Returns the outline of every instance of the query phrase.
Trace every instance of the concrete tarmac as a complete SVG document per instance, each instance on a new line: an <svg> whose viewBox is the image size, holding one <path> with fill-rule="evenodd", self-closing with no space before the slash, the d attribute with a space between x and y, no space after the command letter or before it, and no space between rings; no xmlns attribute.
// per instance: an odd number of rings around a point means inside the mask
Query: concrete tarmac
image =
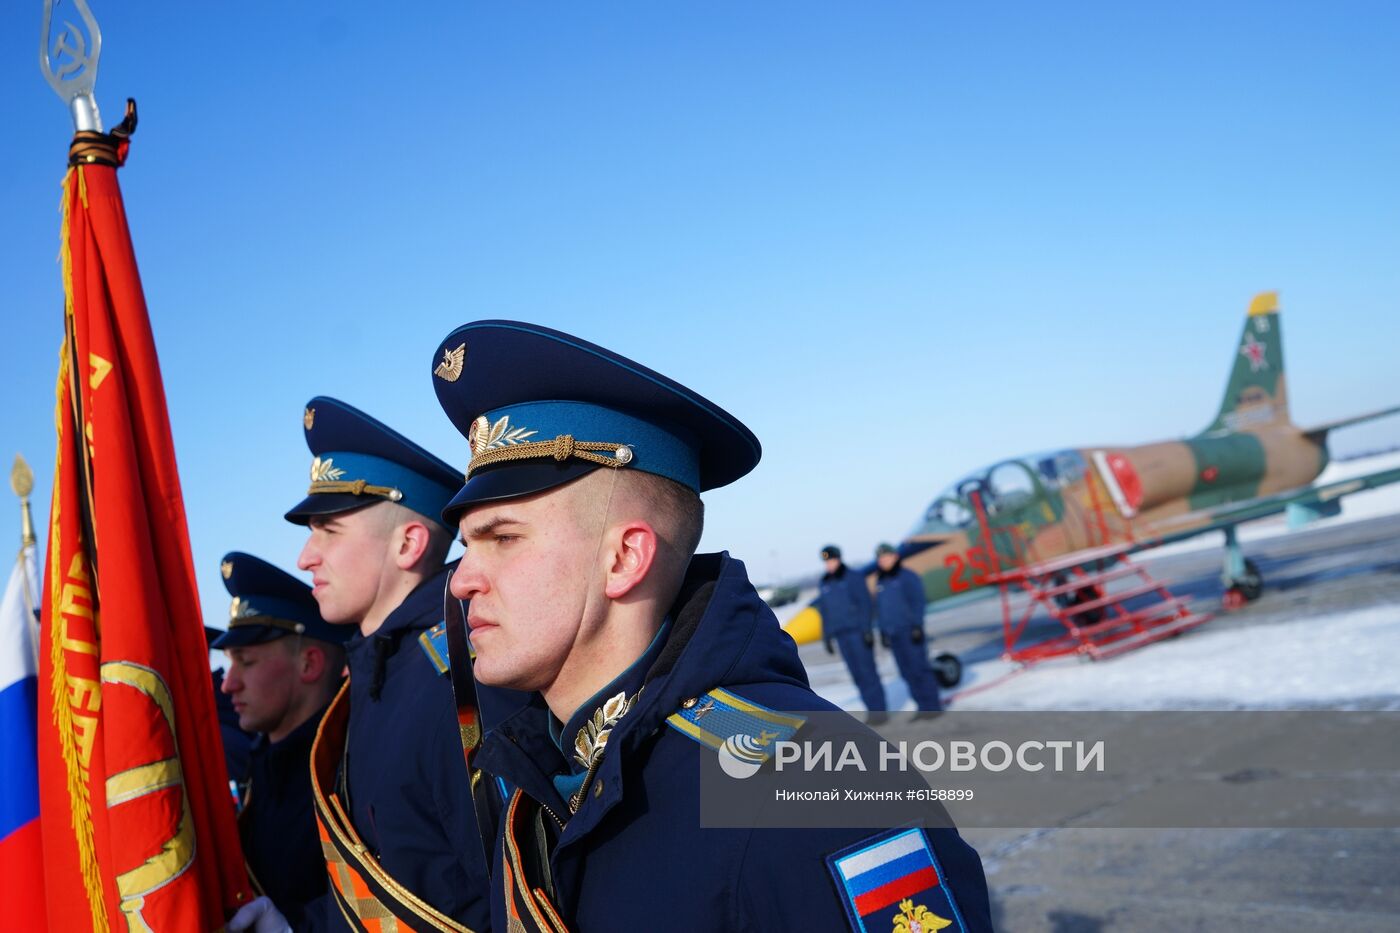
<svg viewBox="0 0 1400 933"><path fill-rule="evenodd" d="M1326 929L1330 933L1400 929L1400 829L1085 829L1070 815L1056 825L1022 829L965 829L962 834L981 853L990 886L994 920L999 930L1092 933L1099 931L1225 931L1263 929ZM1179 637L1228 628L1259 628L1264 638L1270 625L1370 607L1394 607L1400 625L1400 515L1308 529L1246 543L1245 550L1264 576L1265 592L1259 600ZM936 651L954 651L967 663L998 658L1003 650L1001 600L993 598L930 614L927 626ZM1154 575L1170 584L1172 592L1191 596L1196 609L1220 613L1222 549L1209 547L1162 556L1147 563ZM801 648L815 686L828 695L849 680L818 643ZM1394 694L1346 703L1346 707L1394 709L1400 696L1399 671ZM881 652L883 679L898 683L887 652ZM1032 634L1057 632L1057 622L1032 623ZM1393 795L1392 782L1378 782L1372 793ZM1326 630L1318 632L1317 652L1327 652ZM1104 696L1104 709L1114 709L1112 696ZM995 686L979 698L994 701Z"/></svg>

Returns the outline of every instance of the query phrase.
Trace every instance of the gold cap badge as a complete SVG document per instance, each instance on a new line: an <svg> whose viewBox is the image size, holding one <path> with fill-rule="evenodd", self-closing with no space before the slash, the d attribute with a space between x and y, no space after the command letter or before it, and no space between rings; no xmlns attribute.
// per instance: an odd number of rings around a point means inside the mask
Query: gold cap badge
<svg viewBox="0 0 1400 933"><path fill-rule="evenodd" d="M469 448L473 458L490 449L523 444L538 431L522 427L511 427L508 415L503 415L493 423L483 414L473 421L469 434Z"/></svg>
<svg viewBox="0 0 1400 933"><path fill-rule="evenodd" d="M464 342L456 348L444 351L444 358L433 371L436 376L450 383L457 381L460 377L464 367L466 346Z"/></svg>
<svg viewBox="0 0 1400 933"><path fill-rule="evenodd" d="M313 428L315 413L315 408L307 407L304 412L303 421L305 430L309 431Z"/></svg>
<svg viewBox="0 0 1400 933"><path fill-rule="evenodd" d="M486 448L490 433L490 421L484 414L474 420L468 435L469 451L473 457Z"/></svg>
<svg viewBox="0 0 1400 933"><path fill-rule="evenodd" d="M223 578L227 580L231 578L234 567L232 560L226 560L221 563L221 571Z"/></svg>

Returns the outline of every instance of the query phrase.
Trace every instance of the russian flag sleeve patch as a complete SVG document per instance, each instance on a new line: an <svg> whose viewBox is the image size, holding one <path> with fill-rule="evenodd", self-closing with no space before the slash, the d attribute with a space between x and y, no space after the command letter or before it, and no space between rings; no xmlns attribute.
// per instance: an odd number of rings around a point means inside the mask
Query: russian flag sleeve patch
<svg viewBox="0 0 1400 933"><path fill-rule="evenodd" d="M942 930L965 933L967 929L952 893L944 882L943 871L926 835L919 828L884 832L828 856L826 860L852 929L858 933L932 933Z"/></svg>

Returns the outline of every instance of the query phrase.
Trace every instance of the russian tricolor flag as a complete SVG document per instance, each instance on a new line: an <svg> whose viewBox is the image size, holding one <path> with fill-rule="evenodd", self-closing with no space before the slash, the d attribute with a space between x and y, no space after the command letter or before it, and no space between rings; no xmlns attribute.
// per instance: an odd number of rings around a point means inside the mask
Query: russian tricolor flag
<svg viewBox="0 0 1400 933"><path fill-rule="evenodd" d="M26 545L21 551L0 604L0 875L8 892L3 907L7 929L46 929L42 850L40 838L36 743L37 713L36 595L37 581L34 545Z"/></svg>
<svg viewBox="0 0 1400 933"><path fill-rule="evenodd" d="M955 930L965 930L960 913L942 882L940 867L924 832L917 828L878 837L839 853L829 861L853 924L857 930L890 930L894 920L909 911L930 910L934 916L927 921L921 922L910 917L905 929L922 929L929 932L946 927Z"/></svg>

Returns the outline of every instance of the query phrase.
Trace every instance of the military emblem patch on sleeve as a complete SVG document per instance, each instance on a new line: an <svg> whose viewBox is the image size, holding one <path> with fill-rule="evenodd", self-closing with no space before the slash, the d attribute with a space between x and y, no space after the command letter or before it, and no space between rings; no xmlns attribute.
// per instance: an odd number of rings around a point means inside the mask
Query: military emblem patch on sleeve
<svg viewBox="0 0 1400 933"><path fill-rule="evenodd" d="M679 711L668 718L667 722L673 728L707 747L718 750L729 740L748 737L765 748L775 741L787 741L806 723L804 718L774 711L720 688L716 688L702 697L687 700ZM759 763L770 757L760 748L756 753Z"/></svg>
<svg viewBox="0 0 1400 933"><path fill-rule="evenodd" d="M419 639L420 646L439 675L446 675L449 670L446 623L443 622L420 634Z"/></svg>
<svg viewBox="0 0 1400 933"><path fill-rule="evenodd" d="M852 929L861 933L929 933L945 929L965 933L967 928L951 892L945 883L942 868L924 832L918 828L885 832L827 856L826 860Z"/></svg>

